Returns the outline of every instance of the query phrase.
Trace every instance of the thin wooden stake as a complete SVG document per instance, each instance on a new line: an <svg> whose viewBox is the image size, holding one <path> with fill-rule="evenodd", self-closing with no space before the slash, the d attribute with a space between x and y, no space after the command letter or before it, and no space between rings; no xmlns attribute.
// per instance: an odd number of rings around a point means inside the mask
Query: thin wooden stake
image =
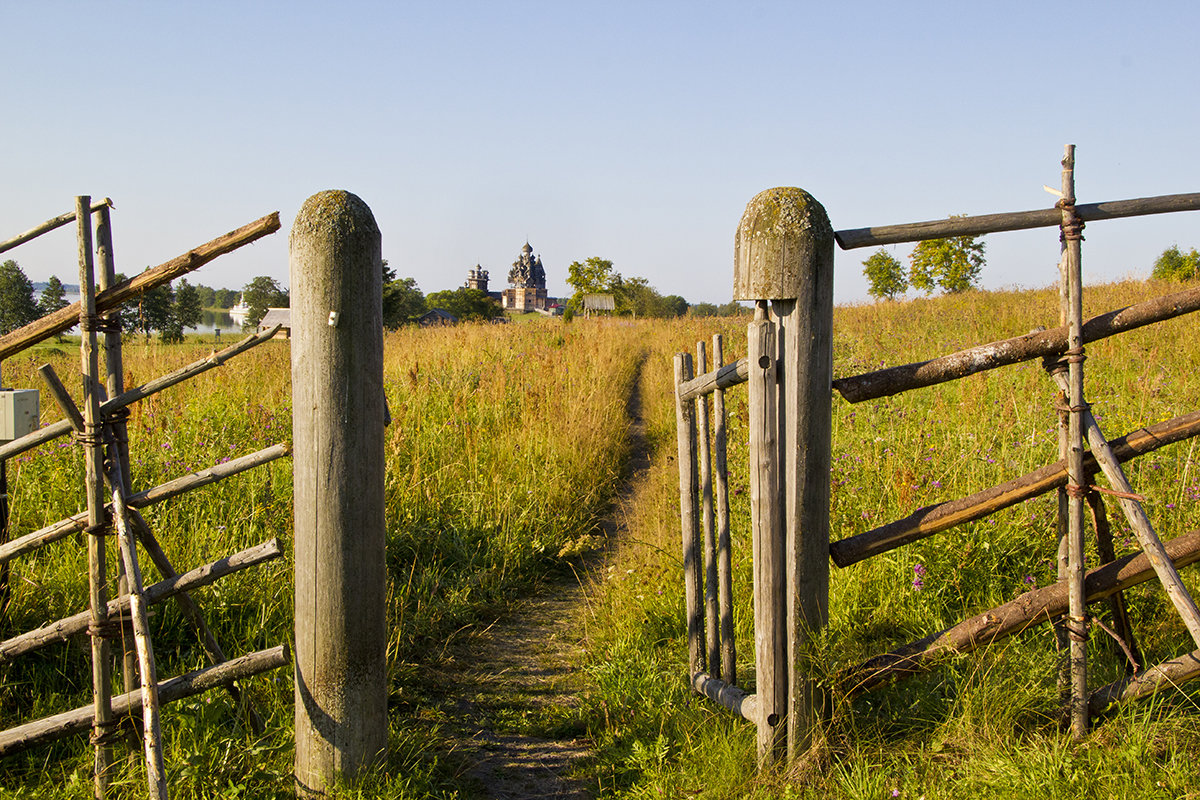
<svg viewBox="0 0 1200 800"><path fill-rule="evenodd" d="M1071 672L1071 733L1079 741L1086 735L1089 724L1087 680L1087 626L1084 587L1084 522L1083 417L1084 405L1083 380L1082 295L1080 231L1083 223L1074 215L1074 145L1067 145L1062 164L1062 234L1066 247L1066 276L1068 288L1068 384L1069 418L1068 449L1069 498L1068 565L1069 609L1068 614Z"/></svg>
<svg viewBox="0 0 1200 800"><path fill-rule="evenodd" d="M714 427L713 431L715 492L717 520L717 562L720 614L721 677L732 686L737 683L736 651L733 610L730 528L728 500L727 437L727 415L725 404L724 389L718 388L714 393ZM723 364L723 338L719 333L713 336L713 353L714 367L719 371Z"/></svg>
<svg viewBox="0 0 1200 800"><path fill-rule="evenodd" d="M702 634L703 620L701 593L699 538L698 477L696 466L696 432L694 407L692 403L677 400L677 447L679 470L679 486L681 510L681 536L689 660L689 676L705 671ZM678 353L674 361L676 387L691 378L693 373L691 354Z"/></svg>
<svg viewBox="0 0 1200 800"><path fill-rule="evenodd" d="M711 447L707 396L696 399L696 410L702 518L704 585L705 629L707 671L716 678L721 679L718 619L719 619L716 552ZM705 342L697 342L696 369L701 372L707 370L707 358Z"/></svg>
<svg viewBox="0 0 1200 800"><path fill-rule="evenodd" d="M83 378L84 453L86 472L87 519L90 602L93 623L91 634L95 753L93 790L97 800L102 800L107 792L112 755L109 742L116 730L112 717L110 681L110 650L107 638L107 597L104 535L106 531L102 477L102 448L100 439L99 394L96 378L98 367L94 324L95 308L92 251L92 234L89 196L80 196L75 199L79 251L81 355Z"/></svg>

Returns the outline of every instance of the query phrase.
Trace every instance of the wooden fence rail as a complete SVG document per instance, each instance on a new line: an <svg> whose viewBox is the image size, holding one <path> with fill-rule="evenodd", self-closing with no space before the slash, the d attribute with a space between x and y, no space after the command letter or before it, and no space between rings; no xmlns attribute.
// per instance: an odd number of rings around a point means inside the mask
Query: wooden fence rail
<svg viewBox="0 0 1200 800"><path fill-rule="evenodd" d="M690 684L695 691L756 724L762 764L800 756L821 723L824 697L808 642L826 625L829 560L841 568L1056 489L1069 495L1060 504L1060 534L1071 542L1070 569L1062 559L1059 583L1032 591L943 631L843 670L834 682L843 694L853 695L932 665L946 652L964 653L1041 622L1070 621L1072 730L1082 737L1092 716L1111 703L1144 696L1172 682L1200 676L1200 649L1088 694L1086 653L1087 603L1118 596L1127 587L1158 577L1200 646L1200 613L1177 574L1178 568L1200 561L1200 531L1160 543L1119 464L1200 433L1200 410L1106 441L1088 411L1082 392L1083 345L1091 342L1200 310L1200 289L1190 289L1082 320L1079 234L1083 221L1200 209L1200 193L1077 206L1074 199L1074 147L1063 160L1063 199L1054 209L833 232L815 200L799 189L772 189L750 200L735 239L734 299L755 300L757 314L748 329L747 357L705 371L704 344L698 345L697 376L688 353L676 356L675 379ZM924 387L1040 357L1068 401L1060 420L1064 459L962 499L935 504L868 531L829 543L829 400L834 389L851 404ZM830 367L831 284L823 276L827 242L847 248L1056 225L1064 230L1061 325L925 361L833 380ZM714 611L714 595L727 590L710 557L724 558L722 537L711 532L711 486L721 485L726 467L723 436L709 443L707 395L715 394L723 416L723 391L743 382L749 386L750 533L753 552L756 684L753 694L737 686L734 669L716 658L726 634ZM1143 553L1114 560L1103 507L1089 482L1103 471L1138 534ZM1100 553L1110 561L1085 575L1082 566L1084 498L1096 514ZM1124 619L1117 623L1126 652L1136 664L1136 645ZM817 323L792 316L802 305Z"/></svg>

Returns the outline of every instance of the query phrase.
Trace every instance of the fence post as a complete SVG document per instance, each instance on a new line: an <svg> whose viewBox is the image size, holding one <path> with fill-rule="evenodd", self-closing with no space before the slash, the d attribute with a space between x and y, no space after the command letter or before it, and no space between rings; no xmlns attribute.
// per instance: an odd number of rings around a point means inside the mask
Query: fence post
<svg viewBox="0 0 1200 800"><path fill-rule="evenodd" d="M832 377L833 231L823 206L802 189L789 187L766 190L751 199L739 224L735 244L734 299L771 302L771 316L777 322L780 468L780 507L784 509L783 529L786 569L784 583L786 619L779 622L786 630L787 652L786 718L788 755L794 759L811 745L826 702L815 678L814 642L827 623Z"/></svg>
<svg viewBox="0 0 1200 800"><path fill-rule="evenodd" d="M371 211L359 197L344 191L324 191L309 198L298 213L289 238L291 287L295 548L295 776L300 796L320 796L339 777L350 778L385 755L387 746L387 675L386 668L384 472L384 397L382 377L381 236Z"/></svg>

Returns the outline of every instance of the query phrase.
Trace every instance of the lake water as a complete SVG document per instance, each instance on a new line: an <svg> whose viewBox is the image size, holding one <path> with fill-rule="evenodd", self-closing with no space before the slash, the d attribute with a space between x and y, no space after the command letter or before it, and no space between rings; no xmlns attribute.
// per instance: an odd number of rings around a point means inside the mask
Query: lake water
<svg viewBox="0 0 1200 800"><path fill-rule="evenodd" d="M214 334L219 331L223 339L226 335L241 338L242 333L241 323L244 318L235 319L227 310L203 310L200 326L185 329L185 334ZM79 302L79 295L75 293L67 293L64 299L69 303ZM73 335L78 334L78 328L73 328L68 332ZM132 324L127 322L127 327Z"/></svg>

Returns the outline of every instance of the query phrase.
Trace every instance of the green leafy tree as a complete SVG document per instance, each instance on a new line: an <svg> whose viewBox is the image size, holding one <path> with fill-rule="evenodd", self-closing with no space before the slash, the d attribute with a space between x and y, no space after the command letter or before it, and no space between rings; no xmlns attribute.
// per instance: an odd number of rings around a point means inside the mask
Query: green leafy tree
<svg viewBox="0 0 1200 800"><path fill-rule="evenodd" d="M40 295L37 306L42 315L50 314L69 305L65 297L66 293L63 284L56 275L51 275Z"/></svg>
<svg viewBox="0 0 1200 800"><path fill-rule="evenodd" d="M737 301L731 301L719 306L717 312L718 316L735 316L748 315L752 313L751 309L747 308Z"/></svg>
<svg viewBox="0 0 1200 800"><path fill-rule="evenodd" d="M619 273L613 269L613 262L593 256L583 262L573 261L568 267L567 283L575 290L568 303L568 308L577 313L583 309L583 295L588 294L616 293L615 288L624 286Z"/></svg>
<svg viewBox="0 0 1200 800"><path fill-rule="evenodd" d="M243 327L247 329L255 329L270 307L289 307L289 297L276 280L267 276L258 276L245 286L242 293L242 298L249 309L248 315Z"/></svg>
<svg viewBox="0 0 1200 800"><path fill-rule="evenodd" d="M202 305L197 287L193 286L185 279L181 279L179 286L175 291L175 314L180 328L195 328L199 326L202 320Z"/></svg>
<svg viewBox="0 0 1200 800"><path fill-rule="evenodd" d="M211 287L200 284L195 286L201 309L210 308L215 307L215 290Z"/></svg>
<svg viewBox="0 0 1200 800"><path fill-rule="evenodd" d="M240 298L240 292L230 289L222 288L214 291L214 298L213 303L214 307L226 309L231 308L239 302Z"/></svg>
<svg viewBox="0 0 1200 800"><path fill-rule="evenodd" d="M487 321L503 316L503 311L497 303L485 293L478 289L460 287L454 290L446 290L432 293L426 296L425 301L429 309L440 308L453 315L461 321Z"/></svg>
<svg viewBox="0 0 1200 800"><path fill-rule="evenodd" d="M712 303L702 302L693 304L688 308L688 315L692 317L705 317L716 316L718 313L718 307Z"/></svg>
<svg viewBox="0 0 1200 800"><path fill-rule="evenodd" d="M388 262L385 258L382 263L383 267L382 305L383 323L386 329L393 330L423 314L427 309L425 296L418 287L414 278L397 278L396 273L388 267Z"/></svg>
<svg viewBox="0 0 1200 800"><path fill-rule="evenodd" d="M910 255L911 264L909 284L930 294L937 286L949 293L961 292L977 286L984 263L984 243L973 236L960 236L951 238L920 241Z"/></svg>
<svg viewBox="0 0 1200 800"><path fill-rule="evenodd" d="M1200 253L1194 248L1185 255L1176 244L1164 250L1155 262L1152 271L1152 278L1163 280L1186 281L1200 277Z"/></svg>
<svg viewBox="0 0 1200 800"><path fill-rule="evenodd" d="M900 261L881 247L863 262L865 275L869 283L868 293L875 298L883 298L894 299L896 295L901 294L907 289L908 283L903 266Z"/></svg>
<svg viewBox="0 0 1200 800"><path fill-rule="evenodd" d="M0 334L6 334L36 320L40 316L38 307L34 299L34 290L31 282L14 260L9 259L0 264Z"/></svg>
<svg viewBox="0 0 1200 800"><path fill-rule="evenodd" d="M133 322L134 329L141 332L147 340L155 330L160 332L162 341L169 342L182 340L182 329L178 324L175 312L175 297L174 292L168 283L156 287L142 294L138 300Z"/></svg>

